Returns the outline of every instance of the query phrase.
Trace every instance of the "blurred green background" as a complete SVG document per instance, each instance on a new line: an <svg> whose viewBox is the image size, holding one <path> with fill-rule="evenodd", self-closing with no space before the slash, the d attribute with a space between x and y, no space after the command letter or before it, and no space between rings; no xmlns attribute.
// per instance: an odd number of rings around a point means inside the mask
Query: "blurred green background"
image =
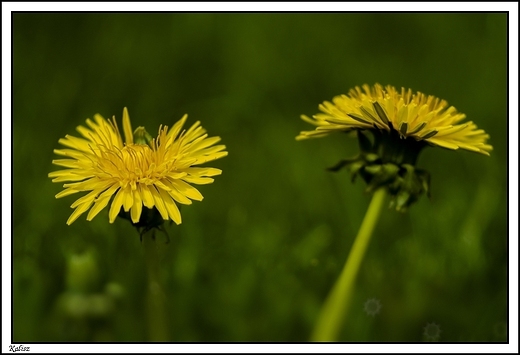
<svg viewBox="0 0 520 355"><path fill-rule="evenodd" d="M298 118L318 112L318 104L363 83L402 86L444 98L491 135L492 157L435 148L425 148L417 164L432 174L432 199L422 198L406 215L384 209L359 274L350 317L341 334L342 341L420 342L429 340L423 332L427 324L436 323L442 333L433 340L454 342L507 341L507 16L503 14L263 14L180 13L174 14L68 14L18 13L13 15L14 118L13 123L13 341L146 341L152 338L147 331L145 299L146 272L138 232L124 219L109 225L107 208L90 223L82 216L69 227L65 224L77 195L55 200L62 184L53 184L46 174L59 168L51 164L59 139L67 134L78 135L74 128L96 113L121 120L123 106L128 107L133 126L143 125L153 134L160 124L171 125L188 112L188 125L199 119L211 136L220 135L230 155L208 165L224 170L213 184L199 187L205 200L182 208L183 224L167 226L170 243L159 233L161 276L167 299L168 334L171 342L307 341L321 306L342 267L369 202L361 179L352 184L346 171L333 174L324 169L357 153L357 142L340 134L297 143L296 134L313 128ZM371 298L383 305L379 313L370 317L363 306Z"/></svg>

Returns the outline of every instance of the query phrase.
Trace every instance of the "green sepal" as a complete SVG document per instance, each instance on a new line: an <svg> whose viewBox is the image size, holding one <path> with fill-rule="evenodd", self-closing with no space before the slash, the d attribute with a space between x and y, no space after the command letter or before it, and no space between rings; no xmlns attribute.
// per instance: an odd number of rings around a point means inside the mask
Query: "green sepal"
<svg viewBox="0 0 520 355"><path fill-rule="evenodd" d="M382 165L371 165L373 166L369 166L365 167L365 171L372 175L380 174L383 169L382 170Z"/></svg>
<svg viewBox="0 0 520 355"><path fill-rule="evenodd" d="M165 233L167 237L167 242L169 242L169 236L164 226L164 220L159 212L155 206L151 209L147 208L143 208L138 222L134 223L131 218L130 212L125 212L122 208L119 213L118 217L128 220L137 230L140 236L141 241L144 234L152 230L156 229ZM152 234L153 238L155 238L155 234Z"/></svg>
<svg viewBox="0 0 520 355"><path fill-rule="evenodd" d="M387 164L375 165L366 167L365 171L373 175L372 179L369 181L366 191L370 192L374 191L380 187L394 183L396 180L399 169L396 165L389 163L385 163Z"/></svg>
<svg viewBox="0 0 520 355"><path fill-rule="evenodd" d="M361 152L367 153L365 152L371 152L373 148L372 142L370 140L362 131L358 130L357 133L358 138L358 142Z"/></svg>
<svg viewBox="0 0 520 355"><path fill-rule="evenodd" d="M403 213L425 193L430 198L430 176L427 171L415 168L414 164L421 149L425 146L423 142L418 142L409 138L403 139L396 130L392 127L390 132L379 130L370 131L374 136L373 143L362 130L357 130L358 141L361 153L356 157L342 160L327 170L336 172L346 167L351 175L351 179L353 183L359 174L367 184L366 191L370 193L382 187L386 187L391 197L389 206ZM384 120L382 107L375 107L376 113ZM401 125L402 134L408 129L407 125Z"/></svg>
<svg viewBox="0 0 520 355"><path fill-rule="evenodd" d="M338 163L331 167L327 168L328 171L331 171L336 172L342 169L342 168L354 163L360 159L357 157L355 158L347 159L343 159L338 162Z"/></svg>
<svg viewBox="0 0 520 355"><path fill-rule="evenodd" d="M391 207L394 207L398 211L405 212L409 207L411 205L417 201L422 194L426 192L427 196L430 197L429 191L430 177L429 173L423 170L417 169L413 166L409 164L403 164L402 167L401 179L399 184L393 186L393 191L390 191L393 197L391 201Z"/></svg>
<svg viewBox="0 0 520 355"><path fill-rule="evenodd" d="M381 159L377 154L373 153L367 153L363 155L366 162L371 163L377 163L381 161Z"/></svg>

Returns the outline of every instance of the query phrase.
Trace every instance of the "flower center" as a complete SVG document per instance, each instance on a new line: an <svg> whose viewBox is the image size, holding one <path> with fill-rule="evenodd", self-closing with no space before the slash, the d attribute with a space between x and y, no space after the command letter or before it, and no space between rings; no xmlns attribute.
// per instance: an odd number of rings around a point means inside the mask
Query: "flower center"
<svg viewBox="0 0 520 355"><path fill-rule="evenodd" d="M121 187L131 186L132 190L136 189L138 183L152 184L157 180L158 174L157 169L156 154L148 145L131 143L126 145L120 150L113 150L105 151L101 158L98 162L97 169L105 173L106 178L113 179L119 183Z"/></svg>
<svg viewBox="0 0 520 355"><path fill-rule="evenodd" d="M140 179L146 176L149 176L152 171L156 166L153 157L153 151L148 145L140 144L127 144L121 151L121 160L122 164L121 169L125 171L127 178L134 179Z"/></svg>

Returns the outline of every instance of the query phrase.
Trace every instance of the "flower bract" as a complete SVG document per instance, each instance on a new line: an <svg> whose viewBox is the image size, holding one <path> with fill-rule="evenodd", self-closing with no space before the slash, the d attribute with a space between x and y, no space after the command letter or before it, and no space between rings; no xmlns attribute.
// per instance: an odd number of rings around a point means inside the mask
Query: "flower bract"
<svg viewBox="0 0 520 355"><path fill-rule="evenodd" d="M182 129L188 117L185 115L170 129L166 126L159 127L157 138L152 138L142 126L132 131L128 110L123 108L123 129L124 141L117 126L115 118L106 121L100 114L95 115L94 120L86 119L87 127L81 125L76 128L82 137L67 135L58 142L67 148L54 150L55 154L66 158L53 160L53 164L66 168L48 174L53 182L68 182L63 185L64 190L57 194L56 199L80 192L89 192L72 203L71 208L75 209L67 221L70 226L80 215L88 211L87 220L91 220L111 202L108 221L112 224L122 209L129 213L132 223L138 223L144 208L157 210L163 220L173 220L176 224L181 224L181 215L177 204L189 205L194 200L200 201L204 196L191 184L208 184L214 181L212 177L221 174L221 169L198 166L204 163L224 157L228 154L224 145L215 145L220 141L220 137L209 137L198 121L188 129Z"/></svg>

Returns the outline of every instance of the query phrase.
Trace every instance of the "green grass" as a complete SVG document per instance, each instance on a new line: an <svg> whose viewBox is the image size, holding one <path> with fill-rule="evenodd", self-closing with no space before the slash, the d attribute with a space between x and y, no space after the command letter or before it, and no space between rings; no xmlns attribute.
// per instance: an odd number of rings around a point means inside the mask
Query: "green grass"
<svg viewBox="0 0 520 355"><path fill-rule="evenodd" d="M423 342L423 326L434 321L442 330L440 341L505 341L504 324L507 320L507 119L506 14L17 14L13 15L13 341L146 341L146 268L138 234L125 219L108 224L108 208L88 223L83 216L70 226L65 225L74 197L53 198L62 188L47 178L59 139L96 113L121 120L122 108L127 105L134 126L144 125L151 134L162 124L171 125L188 112L188 125L199 119L211 135L220 135L230 155L210 165L224 170L213 184L200 187L204 200L182 208L183 224L168 226L171 243L160 245L160 276L166 295L169 333L171 341L307 341L325 298L340 272L369 203L362 180L351 183L346 172L330 173L324 169L357 152L357 141L338 135L311 141L295 142L295 135L310 128L299 116L316 114L318 104L363 83L403 86L444 98L490 134L494 150L490 157L427 147L417 163L432 174L432 200L423 197L406 216L384 208L358 276L349 318L339 337L345 341ZM98 274L89 284L87 294L96 294L114 306L104 313L73 317L61 301L70 287L67 278L70 255L90 251ZM370 318L362 307L370 298L381 300L381 313ZM124 290L122 297L109 296L104 287L114 282Z"/></svg>

